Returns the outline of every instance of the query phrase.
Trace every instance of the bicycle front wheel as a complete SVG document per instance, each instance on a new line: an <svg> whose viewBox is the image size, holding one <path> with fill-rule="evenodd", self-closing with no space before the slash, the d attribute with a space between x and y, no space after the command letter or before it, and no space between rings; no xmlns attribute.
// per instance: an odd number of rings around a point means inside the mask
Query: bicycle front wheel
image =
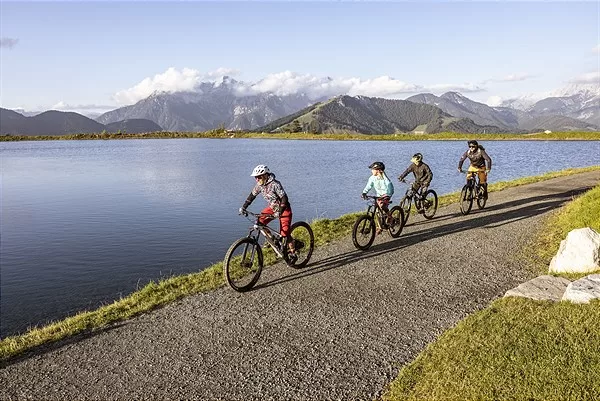
<svg viewBox="0 0 600 401"><path fill-rule="evenodd" d="M250 290L257 282L261 274L263 266L263 254L260 246L254 239L245 237L240 239L233 243L227 252L224 261L224 275L230 287L237 291L242 292Z"/></svg>
<svg viewBox="0 0 600 401"><path fill-rule="evenodd" d="M368 215L363 215L358 218L353 227L352 236L353 241L354 245L357 249L363 250L367 250L372 244L374 240L376 232L374 219Z"/></svg>
<svg viewBox="0 0 600 401"><path fill-rule="evenodd" d="M401 233L404 226L404 214L402 208L398 206L394 206L390 211L390 215L392 220L389 226L388 230L390 235L394 238L399 237Z"/></svg>
<svg viewBox="0 0 600 401"><path fill-rule="evenodd" d="M432 219L435 215L438 205L438 198L436 192L433 190L428 190L425 194L422 203L423 210L423 214L426 219Z"/></svg>
<svg viewBox="0 0 600 401"><path fill-rule="evenodd" d="M403 216L404 220L403 221L403 225L405 225L409 217L412 204L412 199L410 198L404 197L400 203L400 207L402 208L403 212Z"/></svg>
<svg viewBox="0 0 600 401"><path fill-rule="evenodd" d="M473 203L473 193L471 188L467 185L465 185L462 189L460 197L460 208L461 212L463 215L467 215L471 210Z"/></svg>
<svg viewBox="0 0 600 401"><path fill-rule="evenodd" d="M289 266L297 269L305 267L310 259L314 249L314 235L312 229L308 223L301 221L292 224L290 231L291 240L294 241L294 252L290 254L289 249L283 253L286 255L286 262Z"/></svg>

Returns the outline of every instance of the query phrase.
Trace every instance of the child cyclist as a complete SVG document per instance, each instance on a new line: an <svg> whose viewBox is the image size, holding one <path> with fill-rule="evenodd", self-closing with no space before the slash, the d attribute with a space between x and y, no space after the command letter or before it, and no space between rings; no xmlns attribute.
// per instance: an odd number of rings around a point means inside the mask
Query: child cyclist
<svg viewBox="0 0 600 401"><path fill-rule="evenodd" d="M293 241L289 241L290 230L290 226L292 218L292 210L286 193L281 183L275 179L275 174L271 173L269 169L266 165L257 165L250 175L255 178L256 183L243 205L239 210L240 214L247 215L246 209L254 200L258 194L262 194L268 204L262 211L263 216L259 217L259 222L266 225L275 218L279 218L280 222L280 233L288 245L290 252L295 252Z"/></svg>
<svg viewBox="0 0 600 401"><path fill-rule="evenodd" d="M374 189L377 197L378 197L377 202L379 206L387 215L387 219L386 223L389 224L392 220L390 215L388 206L391 198L394 192L394 186L385 173L385 166L383 162L375 161L369 167L371 170L372 174L362 192L362 198L367 200L367 193L372 189ZM377 231L378 234L382 232L381 226Z"/></svg>

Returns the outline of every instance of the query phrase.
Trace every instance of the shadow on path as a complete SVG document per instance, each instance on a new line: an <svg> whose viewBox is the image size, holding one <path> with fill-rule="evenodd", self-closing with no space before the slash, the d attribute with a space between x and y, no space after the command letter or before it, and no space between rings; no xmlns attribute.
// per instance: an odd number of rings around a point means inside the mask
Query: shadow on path
<svg viewBox="0 0 600 401"><path fill-rule="evenodd" d="M419 221L412 225L419 226L423 225L423 229L403 235L396 239L372 246L368 251L357 250L328 257L311 264L304 270L257 285L253 291L325 272L349 264L405 248L426 241L476 228L492 229L509 223L533 217L559 207L567 201L591 188L592 187L584 187L563 192L520 199L490 206L472 215L462 216L461 212L445 214L432 221ZM456 217L464 217L464 219L455 220L447 224L431 226L435 221L451 219ZM501 211L506 209L506 211L493 214L480 212ZM447 206L451 207L455 204Z"/></svg>

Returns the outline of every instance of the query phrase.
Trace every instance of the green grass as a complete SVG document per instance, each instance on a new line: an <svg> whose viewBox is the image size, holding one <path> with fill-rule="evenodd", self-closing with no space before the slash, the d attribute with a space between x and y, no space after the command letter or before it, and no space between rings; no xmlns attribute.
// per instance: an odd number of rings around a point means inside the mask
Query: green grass
<svg viewBox="0 0 600 401"><path fill-rule="evenodd" d="M565 239L567 235L571 230L584 227L589 227L600 232L600 186L597 186L585 194L558 211L552 214L548 219L544 227L534 242L532 246L528 247L531 255L531 261L538 272L546 274L549 263L553 256L557 253L561 240ZM570 279L576 279L586 274L559 274Z"/></svg>
<svg viewBox="0 0 600 401"><path fill-rule="evenodd" d="M398 378L393 381L383 399L388 400L561 400L594 400L600 393L600 301L584 305L526 300L521 298L506 298L495 301L490 307L463 320L454 328L444 333L437 341L426 348L413 363L402 369Z"/></svg>
<svg viewBox="0 0 600 401"><path fill-rule="evenodd" d="M311 140L373 140L412 141L435 140L469 140L473 139L498 140L600 140L600 132L581 131L567 132L555 132L548 134L543 133L521 134L464 134L452 132L446 132L434 134L416 134L406 133L370 135L348 132L324 133L320 134L312 133L274 133L252 132L229 132L221 128L203 132L157 132L133 134L121 133L109 133L77 134L54 136L43 135L37 136L0 135L0 141L25 141L48 140L92 140L162 138L166 139L175 138L251 138L274 139Z"/></svg>
<svg viewBox="0 0 600 401"><path fill-rule="evenodd" d="M431 344L410 364L403 368L387 390L383 400L594 400L600 393L600 301L596 300L585 306L564 302L555 303L510 297L498 300L486 309L468 317ZM548 263L569 231L576 228L591 227L600 231L600 184L553 214L528 250L532 252L541 274L546 274ZM571 275L571 280L584 275ZM510 185L499 183L500 188Z"/></svg>
<svg viewBox="0 0 600 401"><path fill-rule="evenodd" d="M81 333L97 330L109 324L127 319L187 296L216 289L224 284L222 273L222 261L209 267L201 272L169 278L158 282L153 282L126 297L93 311L86 311L60 321L55 322L43 327L33 327L24 334L13 336L0 340L0 360L4 360L24 352L39 345L60 340ZM348 236L357 217L362 211L345 215L335 219L321 219L311 222L315 237L315 246L322 246ZM510 187L567 175L600 169L600 165L586 168L568 170L545 174L541 176L525 178L510 182L491 184L489 188L490 192ZM457 192L439 197L439 207L457 202L459 196ZM264 248L265 265L273 264L276 260L273 250Z"/></svg>

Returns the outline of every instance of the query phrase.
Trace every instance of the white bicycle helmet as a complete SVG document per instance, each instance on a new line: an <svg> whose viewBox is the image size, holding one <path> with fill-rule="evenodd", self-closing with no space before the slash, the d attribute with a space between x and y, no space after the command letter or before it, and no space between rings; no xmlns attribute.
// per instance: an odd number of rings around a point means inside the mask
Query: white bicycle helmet
<svg viewBox="0 0 600 401"><path fill-rule="evenodd" d="M251 174L251 176L255 177L261 175L270 173L270 172L269 168L265 165L257 165L254 169Z"/></svg>

